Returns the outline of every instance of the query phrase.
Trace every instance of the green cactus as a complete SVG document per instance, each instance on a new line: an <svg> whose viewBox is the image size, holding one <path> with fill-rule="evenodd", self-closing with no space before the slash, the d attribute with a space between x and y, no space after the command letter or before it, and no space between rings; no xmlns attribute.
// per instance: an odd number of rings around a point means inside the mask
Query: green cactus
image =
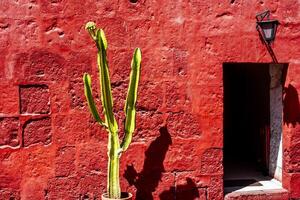
<svg viewBox="0 0 300 200"><path fill-rule="evenodd" d="M131 63L131 69L129 85L124 111L126 116L124 126L125 134L120 145L120 141L118 131L118 125L113 113L113 103L107 58L106 52L107 48L107 42L103 30L96 27L95 23L91 22L88 22L85 27L96 44L98 52L97 55L97 59L99 74L101 92L101 100L103 108L103 112L105 117L104 122L100 117L92 95L91 82L91 78L89 74L85 73L83 76L85 94L90 111L94 118L101 126L105 127L109 134L108 147L108 155L109 159L108 164L107 193L109 198L119 199L121 195L119 179L119 162L121 155L128 147L131 142L133 133L135 128L135 121L136 111L135 107L137 99L137 92L140 74L141 56L141 52L139 48L135 49Z"/></svg>

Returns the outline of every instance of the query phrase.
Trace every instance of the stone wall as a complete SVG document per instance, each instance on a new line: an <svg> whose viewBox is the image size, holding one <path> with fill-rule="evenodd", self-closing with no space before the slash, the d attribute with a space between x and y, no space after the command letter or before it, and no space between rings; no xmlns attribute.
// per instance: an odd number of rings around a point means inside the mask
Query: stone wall
<svg viewBox="0 0 300 200"><path fill-rule="evenodd" d="M300 66L300 4L297 0L281 1L262 0L201 1L160 1L138 0L135 4L127 0L117 1L18 0L0 1L0 195L2 199L98 199L106 186L106 153L107 133L94 122L88 111L83 92L82 76L85 71L92 74L94 92L98 90L95 46L84 29L86 21L95 21L106 33L109 45L108 53L115 108L120 125L124 117L123 108L128 82L132 52L135 47L141 47L143 56L137 113L137 129L131 146L122 157L121 166L121 180L123 189L131 192L141 199L192 199L197 197L202 200L218 200L223 198L223 168L222 161L223 133L222 129L223 117L223 97L222 64L226 62L272 62L270 55L260 40L255 27L255 13L269 8L280 24L273 50L279 62L289 63L284 100L283 167L283 186L288 189L292 198L300 198L300 117L299 96L300 84L299 80Z"/></svg>

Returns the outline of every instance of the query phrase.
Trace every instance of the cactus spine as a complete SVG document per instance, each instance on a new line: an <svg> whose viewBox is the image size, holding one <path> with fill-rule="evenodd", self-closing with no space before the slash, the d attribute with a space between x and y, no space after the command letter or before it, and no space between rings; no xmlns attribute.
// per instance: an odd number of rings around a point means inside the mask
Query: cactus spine
<svg viewBox="0 0 300 200"><path fill-rule="evenodd" d="M121 155L128 147L131 142L133 133L135 128L135 119L136 111L135 107L137 99L137 92L140 74L141 56L141 52L139 48L135 49L131 63L131 69L129 85L124 111L126 116L124 126L125 133L120 145L120 143L118 132L118 125L113 113L113 103L107 58L106 54L107 46L107 42L103 30L97 28L94 22L88 22L85 27L96 44L98 52L97 53L97 61L99 73L101 100L104 113L104 122L101 118L99 114L92 95L91 82L91 77L89 74L85 73L83 77L85 94L90 111L94 118L101 126L105 127L109 134L108 145L108 168L107 187L107 191L109 198L118 199L121 195L119 179L119 162Z"/></svg>

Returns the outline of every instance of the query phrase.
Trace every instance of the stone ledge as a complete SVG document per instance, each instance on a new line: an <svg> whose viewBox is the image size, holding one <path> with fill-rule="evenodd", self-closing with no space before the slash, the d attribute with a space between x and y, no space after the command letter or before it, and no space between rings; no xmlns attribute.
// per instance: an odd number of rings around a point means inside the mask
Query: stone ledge
<svg viewBox="0 0 300 200"><path fill-rule="evenodd" d="M243 199L252 200L289 200L289 194L287 190L283 189L270 189L266 190L262 190L246 191L236 191L229 193L225 195L224 200L245 200Z"/></svg>

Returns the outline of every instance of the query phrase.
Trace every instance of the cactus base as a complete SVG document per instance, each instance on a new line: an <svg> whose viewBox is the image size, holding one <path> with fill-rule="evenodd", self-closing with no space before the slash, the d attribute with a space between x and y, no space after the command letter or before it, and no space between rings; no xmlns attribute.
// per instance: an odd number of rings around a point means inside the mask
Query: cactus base
<svg viewBox="0 0 300 200"><path fill-rule="evenodd" d="M121 194L121 198L117 199L115 199L109 198L107 193L102 194L102 198L100 199L105 200L132 200L132 194L127 192L122 192Z"/></svg>

